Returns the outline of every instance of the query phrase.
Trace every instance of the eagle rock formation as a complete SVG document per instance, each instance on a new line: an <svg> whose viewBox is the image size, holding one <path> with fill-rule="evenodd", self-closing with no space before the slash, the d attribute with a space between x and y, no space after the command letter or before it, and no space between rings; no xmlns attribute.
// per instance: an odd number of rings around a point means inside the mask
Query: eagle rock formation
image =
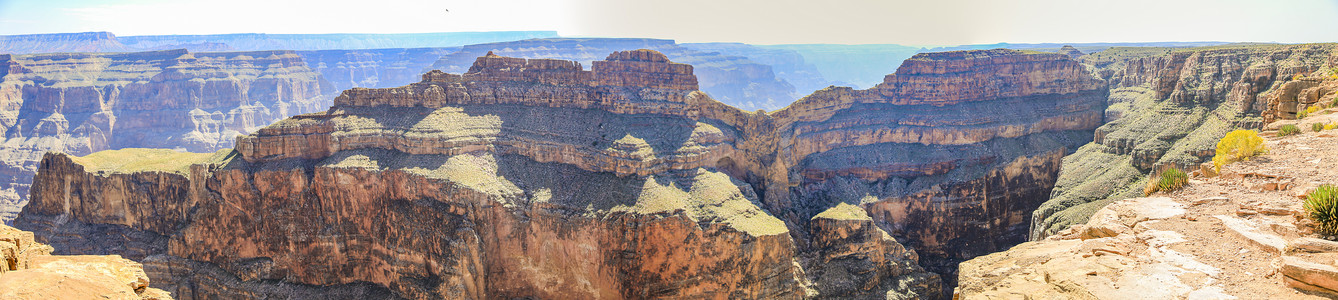
<svg viewBox="0 0 1338 300"><path fill-rule="evenodd" d="M921 266L951 275L953 262L1002 249L1025 240L1032 210L1047 198L1063 156L1089 141L1104 112L1105 84L1067 55L997 50L920 54L872 89L828 88L770 114L748 112L720 103L699 90L693 66L673 62L655 50L616 51L585 70L579 62L483 55L463 75L431 71L417 83L395 88L346 90L327 111L294 116L237 139L234 149L206 155L141 149L106 151L82 157L54 153L44 156L30 202L15 224L69 253L119 254L143 262L155 286L183 297L226 297L583 298L917 298L942 296L942 279Z"/></svg>

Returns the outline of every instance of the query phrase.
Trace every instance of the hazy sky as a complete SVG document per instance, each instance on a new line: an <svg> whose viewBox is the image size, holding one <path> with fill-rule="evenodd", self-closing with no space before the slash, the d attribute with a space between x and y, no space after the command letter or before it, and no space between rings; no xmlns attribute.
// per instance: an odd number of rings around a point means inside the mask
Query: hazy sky
<svg viewBox="0 0 1338 300"><path fill-rule="evenodd" d="M759 44L814 43L938 45L1049 42L1236 41L1283 42L1338 42L1338 0L1124 0L1116 1L1030 0L1014 1L980 0L905 1L837 0L802 1L786 0L576 0L558 1L528 0L418 1L414 0L326 1L256 0L130 0L126 1L62 0L0 0L0 34L107 31L120 35L246 33L391 33L512 30L553 30L564 36L637 37L670 38L685 42L733 41Z"/></svg>

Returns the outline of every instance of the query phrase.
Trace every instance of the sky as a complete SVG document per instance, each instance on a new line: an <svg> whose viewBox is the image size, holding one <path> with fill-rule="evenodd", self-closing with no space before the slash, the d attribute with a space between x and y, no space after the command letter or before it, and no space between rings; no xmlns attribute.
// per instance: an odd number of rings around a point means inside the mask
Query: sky
<svg viewBox="0 0 1338 300"><path fill-rule="evenodd" d="M676 39L680 42L741 42L753 44L802 44L809 43L935 45L1010 43L1162 42L1173 41L1279 42L1338 42L1338 0L1017 0L937 0L915 1L833 0L802 1L790 0L449 0L294 1L290 0L134 0L112 1L82 0L0 0L0 34L17 34L108 31L120 36L137 35L242 33L402 33L480 31L546 30L573 37L636 37Z"/></svg>

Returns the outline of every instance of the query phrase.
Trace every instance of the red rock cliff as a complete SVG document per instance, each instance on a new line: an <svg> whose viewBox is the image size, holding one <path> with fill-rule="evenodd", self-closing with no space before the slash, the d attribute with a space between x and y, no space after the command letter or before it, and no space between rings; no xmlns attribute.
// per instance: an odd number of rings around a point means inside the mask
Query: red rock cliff
<svg viewBox="0 0 1338 300"><path fill-rule="evenodd" d="M586 72L577 62L484 55L465 74L426 73L421 82L398 88L346 90L328 111L294 116L237 139L236 151L189 159L171 171L98 163L109 157L159 157L135 152L104 152L85 158L47 155L30 205L17 223L76 251L109 252L114 250L65 237L116 231L119 243L143 257L164 288L198 296L273 296L272 280L326 286L311 293L354 295L385 293L412 298L613 298L710 297L767 298L832 297L935 297L941 295L938 275L924 272L922 264L951 275L953 261L1004 248L1025 239L1030 210L1046 198L1063 154L1091 138L1090 130L1100 124L1105 87L1067 56L1000 50L924 55L871 90L832 89L820 91L770 115L748 113L719 103L697 89L691 66L674 63L652 50L613 53ZM929 85L941 90L937 94L914 91ZM993 85L992 93L965 91Z"/></svg>

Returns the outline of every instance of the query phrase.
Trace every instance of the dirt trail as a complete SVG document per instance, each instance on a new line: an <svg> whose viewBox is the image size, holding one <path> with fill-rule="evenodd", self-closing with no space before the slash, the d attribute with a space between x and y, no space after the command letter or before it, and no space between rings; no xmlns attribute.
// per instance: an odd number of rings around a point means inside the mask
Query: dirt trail
<svg viewBox="0 0 1338 300"><path fill-rule="evenodd" d="M1049 299L1082 298L1121 299L1323 299L1338 296L1332 289L1338 286L1338 242L1321 241L1326 237L1313 233L1303 208L1304 193L1322 184L1338 184L1338 130L1313 132L1308 124L1338 122L1338 114L1326 114L1288 123L1302 123L1302 134L1276 138L1277 123L1262 134L1269 153L1224 167L1220 176L1206 177L1195 171L1184 190L1118 201L1097 212L1087 224L1075 226L1043 241L1025 243L1009 250L974 259L963 264L956 296L965 299L999 299L1024 297Z"/></svg>

